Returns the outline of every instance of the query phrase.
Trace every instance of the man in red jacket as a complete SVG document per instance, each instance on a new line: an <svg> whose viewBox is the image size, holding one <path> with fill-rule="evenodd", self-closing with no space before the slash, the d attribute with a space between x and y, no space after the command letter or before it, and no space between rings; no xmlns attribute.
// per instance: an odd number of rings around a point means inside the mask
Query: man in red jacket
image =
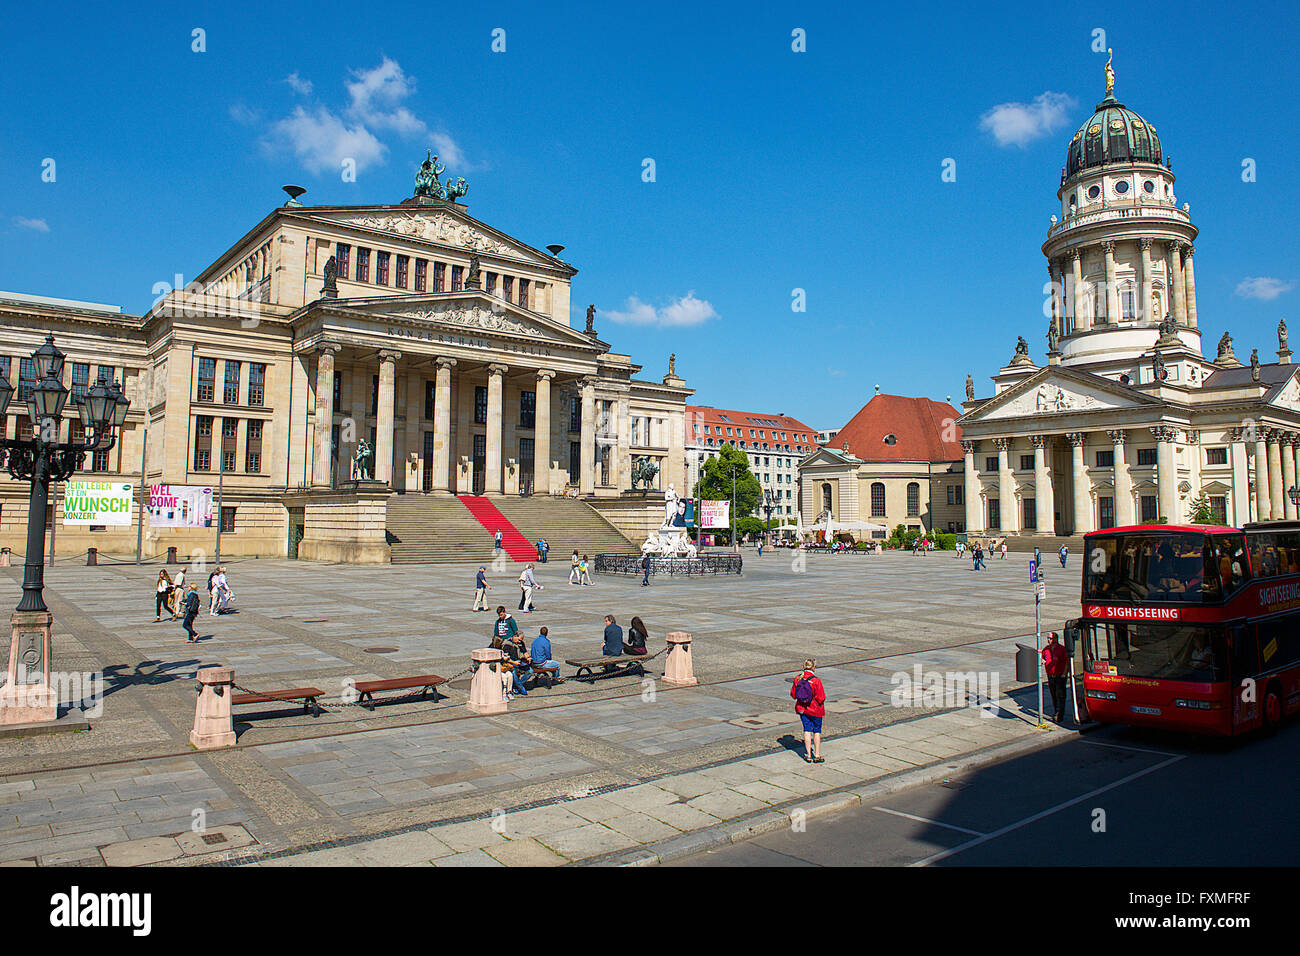
<svg viewBox="0 0 1300 956"><path fill-rule="evenodd" d="M1060 724L1064 718L1067 695L1066 683L1071 665L1070 656L1062 644L1058 643L1058 633L1053 631L1048 633L1048 642L1041 652L1050 692L1055 712L1055 721Z"/></svg>
<svg viewBox="0 0 1300 956"><path fill-rule="evenodd" d="M799 715L803 726L805 749L805 761L812 763L825 762L820 753L822 723L825 712L826 693L822 684L815 674L816 663L815 659L807 659L800 674L794 678L791 690L791 696L796 702L796 711Z"/></svg>

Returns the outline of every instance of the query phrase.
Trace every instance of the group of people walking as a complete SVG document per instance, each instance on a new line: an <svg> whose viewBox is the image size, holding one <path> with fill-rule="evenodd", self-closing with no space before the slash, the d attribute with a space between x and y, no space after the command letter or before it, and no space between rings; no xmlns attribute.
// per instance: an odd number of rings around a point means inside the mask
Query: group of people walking
<svg viewBox="0 0 1300 956"><path fill-rule="evenodd" d="M181 618L183 628L188 635L186 643L196 643L198 638L193 624L202 606L197 583L187 583L187 570L182 567L173 578L165 568L160 571L156 586L155 623L161 622L164 609L169 612L171 621ZM225 567L217 567L208 575L209 611L210 616L227 613L229 604L234 598ZM198 573L191 568L189 574Z"/></svg>

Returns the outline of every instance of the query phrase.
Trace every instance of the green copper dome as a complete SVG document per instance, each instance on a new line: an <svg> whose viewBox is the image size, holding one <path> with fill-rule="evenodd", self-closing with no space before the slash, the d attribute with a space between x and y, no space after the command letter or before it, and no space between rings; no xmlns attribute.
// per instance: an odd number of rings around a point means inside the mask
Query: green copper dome
<svg viewBox="0 0 1300 956"><path fill-rule="evenodd" d="M1096 106L1094 113L1075 133L1069 144L1065 174L1069 178L1086 169L1120 163L1145 162L1160 164L1162 160L1161 145L1156 130L1139 115L1125 107L1111 95Z"/></svg>

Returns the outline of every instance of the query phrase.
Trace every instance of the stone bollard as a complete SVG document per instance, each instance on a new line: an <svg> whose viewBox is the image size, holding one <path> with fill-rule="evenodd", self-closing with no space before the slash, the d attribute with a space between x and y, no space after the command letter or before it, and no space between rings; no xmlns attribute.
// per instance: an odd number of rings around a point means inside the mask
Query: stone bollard
<svg viewBox="0 0 1300 956"><path fill-rule="evenodd" d="M92 547L87 549L87 566L97 566L97 549Z"/></svg>
<svg viewBox="0 0 1300 956"><path fill-rule="evenodd" d="M666 641L668 645L667 658L663 681L678 686L692 686L698 684L693 675L693 667L691 655L692 635L688 632L671 632L666 635Z"/></svg>
<svg viewBox="0 0 1300 956"><path fill-rule="evenodd" d="M11 548L5 547L0 549L0 567L11 567Z"/></svg>
<svg viewBox="0 0 1300 956"><path fill-rule="evenodd" d="M219 666L199 669L196 675L200 685L193 729L190 734L190 741L196 748L203 750L234 745L237 739L233 729L231 696L233 691L234 669Z"/></svg>
<svg viewBox="0 0 1300 956"><path fill-rule="evenodd" d="M177 548L174 546L169 546L167 549L166 564L170 565L174 565L178 563L177 554Z"/></svg>
<svg viewBox="0 0 1300 956"><path fill-rule="evenodd" d="M474 668L467 705L469 711L481 715L503 713L508 710L499 668L502 657L502 651L495 648L473 649L471 656Z"/></svg>

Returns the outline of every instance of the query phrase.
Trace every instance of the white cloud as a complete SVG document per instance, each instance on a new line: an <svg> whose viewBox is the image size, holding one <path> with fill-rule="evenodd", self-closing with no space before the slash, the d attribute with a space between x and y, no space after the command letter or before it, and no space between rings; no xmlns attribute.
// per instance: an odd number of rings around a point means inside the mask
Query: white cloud
<svg viewBox="0 0 1300 956"><path fill-rule="evenodd" d="M697 298L693 290L662 307L658 308L642 301L635 295L628 298L622 311L599 311L601 316L619 324L648 325L663 327L683 327L694 326L719 316L709 301Z"/></svg>
<svg viewBox="0 0 1300 956"><path fill-rule="evenodd" d="M300 77L296 71L287 76L284 80L295 92L305 96L310 95L313 90L313 85L311 81Z"/></svg>
<svg viewBox="0 0 1300 956"><path fill-rule="evenodd" d="M48 224L44 219L34 218L28 218L19 216L14 218L13 223L19 227L45 233L50 233L50 228Z"/></svg>
<svg viewBox="0 0 1300 956"><path fill-rule="evenodd" d="M828 365L827 370L827 374L833 376L842 376L846 374L845 370L832 367Z"/></svg>
<svg viewBox="0 0 1300 956"><path fill-rule="evenodd" d="M386 161L389 148L379 137L389 132L405 139L419 140L432 146L450 170L460 173L470 168L460 147L447 132L432 129L404 104L415 92L415 80L406 74L395 60L386 57L374 68L349 71L352 79L345 83L349 102L338 112L319 102L311 107L297 106L290 115L272 124L267 139L268 147L289 149L297 155L307 169L318 174L338 171L343 159L353 159L357 172ZM295 72L284 80L298 93L309 96L314 86Z"/></svg>
<svg viewBox="0 0 1300 956"><path fill-rule="evenodd" d="M1235 294L1240 297L1271 301L1276 299L1284 293L1289 291L1294 287L1293 283L1270 277L1247 277L1236 286Z"/></svg>
<svg viewBox="0 0 1300 956"><path fill-rule="evenodd" d="M990 132L1001 146L1013 145L1023 147L1029 143L1052 133L1067 123L1069 112L1076 105L1076 101L1066 94L1048 91L1039 95L1029 104L1014 102L997 105L983 115L980 121L981 129Z"/></svg>
<svg viewBox="0 0 1300 956"><path fill-rule="evenodd" d="M249 126L256 126L261 120L261 114L259 111L241 103L230 105L228 112L231 118L236 122L242 125Z"/></svg>

